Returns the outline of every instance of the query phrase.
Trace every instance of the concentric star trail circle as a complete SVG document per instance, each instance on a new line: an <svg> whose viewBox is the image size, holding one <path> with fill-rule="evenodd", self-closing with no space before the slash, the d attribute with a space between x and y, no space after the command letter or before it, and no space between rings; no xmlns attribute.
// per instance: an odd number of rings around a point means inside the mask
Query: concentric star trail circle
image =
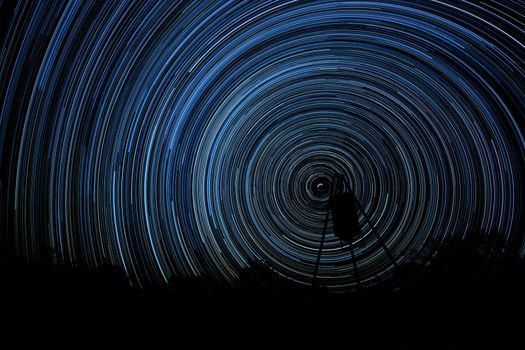
<svg viewBox="0 0 525 350"><path fill-rule="evenodd" d="M311 283L329 198L312 186L339 173L344 174L398 264L430 241L474 231L497 231L510 243L520 242L519 226L524 205L524 133L525 87L523 5L519 3L440 2L222 1L172 1L106 2L73 1L15 4L2 44L2 118L1 122L2 188L6 226L4 242L26 259L40 259L52 248L60 262L97 266L105 261L120 265L139 284L166 282L173 276L210 276L221 281L234 281L251 260L262 261L284 277L302 284ZM341 245L329 221L318 281L332 290L353 290L356 285L348 243ZM363 285L373 285L393 275L393 265L362 215L359 219L363 233L353 242Z"/></svg>

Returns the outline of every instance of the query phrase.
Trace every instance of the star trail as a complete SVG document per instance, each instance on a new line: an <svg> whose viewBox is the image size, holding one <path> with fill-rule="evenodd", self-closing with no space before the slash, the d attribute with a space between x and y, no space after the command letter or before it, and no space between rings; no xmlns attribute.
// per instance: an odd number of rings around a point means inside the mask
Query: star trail
<svg viewBox="0 0 525 350"><path fill-rule="evenodd" d="M525 252L520 228L524 206L525 10L523 2L390 1L356 2L315 1L154 1L56 1L3 3L0 136L2 215L1 240L20 258L36 262L52 249L58 263L96 267L106 261L122 267L136 284L165 283L174 276L210 276L218 281L233 282L251 261L261 261L283 277L304 285L311 283L328 203L328 194L314 191L313 183L343 173L398 264L428 243L473 231L496 232ZM333 291L348 291L357 288L348 246L333 235L333 224L329 222L318 274L319 281ZM366 221L360 216L362 232L353 243L362 284L370 286L389 279L396 271Z"/></svg>

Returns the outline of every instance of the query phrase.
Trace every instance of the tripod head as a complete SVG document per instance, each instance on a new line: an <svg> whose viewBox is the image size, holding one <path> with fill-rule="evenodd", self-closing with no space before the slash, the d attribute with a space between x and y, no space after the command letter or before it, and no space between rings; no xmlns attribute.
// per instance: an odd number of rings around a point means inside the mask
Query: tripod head
<svg viewBox="0 0 525 350"><path fill-rule="evenodd" d="M353 192L350 188L348 180L341 174L335 173L332 180L333 190L330 196L330 208L332 212L334 231L334 235L344 241L351 242L356 235L361 233L358 219L358 215L355 196Z"/></svg>
<svg viewBox="0 0 525 350"><path fill-rule="evenodd" d="M345 192L345 186L349 191L350 189L349 183L345 176L341 174L336 172L332 177L333 191L332 195L336 195Z"/></svg>

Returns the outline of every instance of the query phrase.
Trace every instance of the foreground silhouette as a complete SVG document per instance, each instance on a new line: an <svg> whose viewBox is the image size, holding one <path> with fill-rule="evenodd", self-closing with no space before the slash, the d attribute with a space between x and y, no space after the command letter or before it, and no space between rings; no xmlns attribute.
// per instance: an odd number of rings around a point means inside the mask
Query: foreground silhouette
<svg viewBox="0 0 525 350"><path fill-rule="evenodd" d="M49 263L36 265L4 261L1 267L4 318L9 320L9 333L23 335L29 333L40 339L54 338L58 329L62 337L83 338L88 331L92 339L124 339L131 340L151 334L179 334L200 329L239 333L269 329L287 332L296 326L317 332L320 319L332 333L335 329L348 335L349 329L360 329L360 338L377 327L391 330L403 336L388 340L403 347L413 334L432 337L441 335L432 341L449 348L445 344L453 344L453 348L462 348L461 343L449 342L448 337L465 335L465 325L477 326L476 337L464 336L464 341L471 345L474 340L485 342L484 336L494 334L490 320L509 320L525 311L523 302L525 267L524 260L506 252L496 236L471 234L467 239L454 239L427 247L433 252L434 259L426 260L416 254L405 266L396 287L381 284L360 293L330 294L323 288L302 287L281 277L263 264L255 262L240 273L240 280L234 285L224 285L207 278L172 278L168 286L147 286L141 289L132 286L121 269L107 264L95 269L61 266ZM380 338L366 338L381 342Z"/></svg>

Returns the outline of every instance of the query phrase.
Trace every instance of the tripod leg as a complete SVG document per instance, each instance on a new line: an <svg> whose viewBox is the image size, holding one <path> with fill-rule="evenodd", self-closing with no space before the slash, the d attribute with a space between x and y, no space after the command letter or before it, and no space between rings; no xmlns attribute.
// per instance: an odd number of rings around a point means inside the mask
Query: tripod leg
<svg viewBox="0 0 525 350"><path fill-rule="evenodd" d="M358 208L362 213L370 226L374 234L377 238L383 249L393 264L393 265L397 271L401 271L398 265L391 254L386 245L377 231L375 227L363 208L360 204L356 198L355 203Z"/></svg>
<svg viewBox="0 0 525 350"><path fill-rule="evenodd" d="M320 260L323 246L326 234L328 221L330 213L330 209L328 209L326 215L324 225L323 232L320 245L316 263L313 275L312 284L312 286L315 286L316 279L320 263Z"/></svg>

